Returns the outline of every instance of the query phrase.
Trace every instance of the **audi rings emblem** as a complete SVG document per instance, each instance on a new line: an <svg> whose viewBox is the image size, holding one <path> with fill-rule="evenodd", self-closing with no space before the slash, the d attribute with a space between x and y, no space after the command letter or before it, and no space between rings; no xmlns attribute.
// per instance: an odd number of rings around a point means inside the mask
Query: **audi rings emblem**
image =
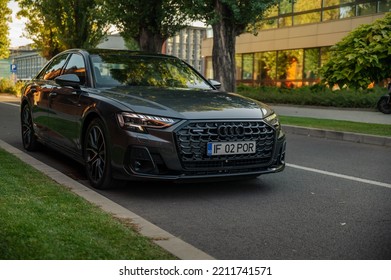
<svg viewBox="0 0 391 280"><path fill-rule="evenodd" d="M227 137L240 136L244 136L245 132L245 129L243 125L220 125L217 131L219 136Z"/></svg>

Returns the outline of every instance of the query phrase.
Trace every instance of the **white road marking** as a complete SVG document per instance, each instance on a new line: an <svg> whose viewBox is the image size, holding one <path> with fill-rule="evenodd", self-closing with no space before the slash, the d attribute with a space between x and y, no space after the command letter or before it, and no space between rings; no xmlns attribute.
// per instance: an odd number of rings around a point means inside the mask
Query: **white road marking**
<svg viewBox="0 0 391 280"><path fill-rule="evenodd" d="M317 173L321 174L345 179L363 183L379 186L389 188L391 189L391 184L381 182L372 180L365 179L347 175L331 172L326 171L307 167L291 164L286 163L286 166L294 168L303 170Z"/></svg>
<svg viewBox="0 0 391 280"><path fill-rule="evenodd" d="M5 102L0 102L0 103L9 105L17 107L21 106L19 105L21 104L17 104Z"/></svg>

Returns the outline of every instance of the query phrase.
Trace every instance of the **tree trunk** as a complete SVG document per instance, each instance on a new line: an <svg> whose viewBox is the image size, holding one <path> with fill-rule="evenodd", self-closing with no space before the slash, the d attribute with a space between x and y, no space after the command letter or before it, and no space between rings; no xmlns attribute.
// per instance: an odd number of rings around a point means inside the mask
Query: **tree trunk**
<svg viewBox="0 0 391 280"><path fill-rule="evenodd" d="M217 22L212 25L213 33L213 43L212 56L214 79L218 81L222 84L221 91L235 92L236 88L235 46L236 40L236 28L230 19L231 17L229 10L220 0L215 0L215 9L216 13L221 15L221 17Z"/></svg>
<svg viewBox="0 0 391 280"><path fill-rule="evenodd" d="M162 35L158 34L152 32L146 28L142 27L140 29L140 34L138 39L141 52L142 51L154 53L161 53L164 40L161 36Z"/></svg>

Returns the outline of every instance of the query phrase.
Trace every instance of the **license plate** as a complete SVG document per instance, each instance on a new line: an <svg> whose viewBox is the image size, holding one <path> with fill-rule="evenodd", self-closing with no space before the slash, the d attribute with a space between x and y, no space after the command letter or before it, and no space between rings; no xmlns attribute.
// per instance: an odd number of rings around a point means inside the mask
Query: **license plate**
<svg viewBox="0 0 391 280"><path fill-rule="evenodd" d="M256 141L244 141L240 142L211 142L207 143L207 156L221 155L225 155L246 154L254 154L256 151Z"/></svg>

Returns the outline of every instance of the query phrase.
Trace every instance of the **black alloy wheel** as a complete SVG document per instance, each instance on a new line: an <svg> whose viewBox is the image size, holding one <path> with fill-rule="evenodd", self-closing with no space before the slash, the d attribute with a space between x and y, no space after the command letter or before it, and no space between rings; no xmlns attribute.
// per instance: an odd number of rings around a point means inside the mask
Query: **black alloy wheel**
<svg viewBox="0 0 391 280"><path fill-rule="evenodd" d="M22 140L24 149L25 149L29 151L33 151L37 149L38 143L34 130L31 114L31 112L29 107L27 104L23 106L21 116L21 124Z"/></svg>
<svg viewBox="0 0 391 280"><path fill-rule="evenodd" d="M111 187L111 176L110 157L107 144L107 138L105 135L105 131L104 126L101 120L95 118L90 124L87 129L84 140L84 153L86 172L91 185L96 188L101 189L107 189Z"/></svg>

